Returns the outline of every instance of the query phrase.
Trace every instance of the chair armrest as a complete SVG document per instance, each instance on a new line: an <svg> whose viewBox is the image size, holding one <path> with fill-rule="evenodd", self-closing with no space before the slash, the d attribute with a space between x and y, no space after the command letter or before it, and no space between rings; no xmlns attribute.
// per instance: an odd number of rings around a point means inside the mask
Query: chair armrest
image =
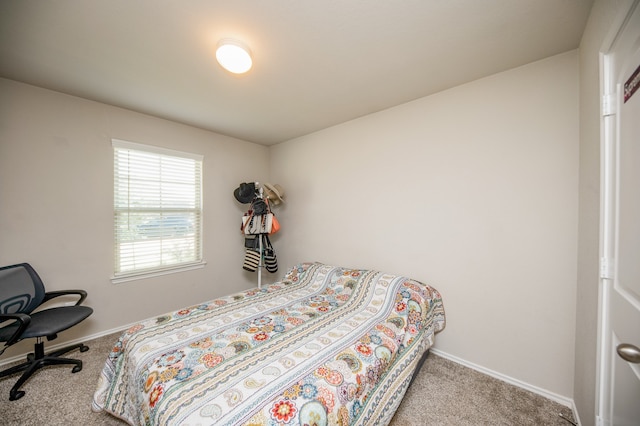
<svg viewBox="0 0 640 426"><path fill-rule="evenodd" d="M13 334L5 343L5 348L21 340L20 337L26 329L30 323L31 319L30 315L19 313L13 314L0 314L0 323L8 320L15 319L19 324L16 331ZM12 327L15 323L10 324L5 327ZM5 350L1 350L0 353L1 353Z"/></svg>
<svg viewBox="0 0 640 426"><path fill-rule="evenodd" d="M43 303L48 301L56 297L68 295L78 295L79 299L75 305L78 306L84 301L87 296L87 292L83 290L63 290L59 291L54 291L46 292L44 296Z"/></svg>

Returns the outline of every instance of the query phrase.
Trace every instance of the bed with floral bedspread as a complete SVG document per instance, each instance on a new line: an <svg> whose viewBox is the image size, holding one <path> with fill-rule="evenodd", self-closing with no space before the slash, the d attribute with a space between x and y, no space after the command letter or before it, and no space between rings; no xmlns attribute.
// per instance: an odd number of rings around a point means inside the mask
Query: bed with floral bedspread
<svg viewBox="0 0 640 426"><path fill-rule="evenodd" d="M411 279L370 270L357 270L316 263L304 263L291 268L281 280L263 288L246 291L180 310L139 323L123 333L112 350L103 369L93 401L93 410L103 410L133 425L383 425L389 423L401 401L420 358L433 343L435 333L445 328L445 317L441 296L434 288Z"/></svg>

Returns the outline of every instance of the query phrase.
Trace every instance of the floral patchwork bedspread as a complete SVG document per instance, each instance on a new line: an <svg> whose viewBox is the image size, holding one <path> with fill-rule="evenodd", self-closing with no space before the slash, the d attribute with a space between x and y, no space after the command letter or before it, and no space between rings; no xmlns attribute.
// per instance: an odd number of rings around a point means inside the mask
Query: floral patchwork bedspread
<svg viewBox="0 0 640 426"><path fill-rule="evenodd" d="M369 270L356 270L316 263L304 263L291 268L280 282L180 310L139 323L123 333L107 359L94 396L93 409L106 411L134 425L383 425L389 422L401 401L420 358L433 343L435 333L445 328L445 314L440 294L433 288L411 279Z"/></svg>

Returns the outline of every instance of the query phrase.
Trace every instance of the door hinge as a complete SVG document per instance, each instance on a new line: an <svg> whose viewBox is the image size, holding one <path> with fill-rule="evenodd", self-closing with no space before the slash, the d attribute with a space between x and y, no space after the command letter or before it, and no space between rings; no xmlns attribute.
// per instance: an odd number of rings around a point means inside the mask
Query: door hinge
<svg viewBox="0 0 640 426"><path fill-rule="evenodd" d="M613 262L611 258L602 257L600 260L600 278L603 279L613 279L614 277L614 269L615 267Z"/></svg>
<svg viewBox="0 0 640 426"><path fill-rule="evenodd" d="M617 97L615 93L609 93L611 94L606 94L602 96L601 107L602 111L602 115L606 117L607 116L613 115L617 113Z"/></svg>

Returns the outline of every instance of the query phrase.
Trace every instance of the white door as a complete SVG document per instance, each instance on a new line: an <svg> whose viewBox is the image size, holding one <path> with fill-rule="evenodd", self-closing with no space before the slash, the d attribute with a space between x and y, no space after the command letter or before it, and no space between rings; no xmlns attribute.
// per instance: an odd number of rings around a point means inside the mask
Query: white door
<svg viewBox="0 0 640 426"><path fill-rule="evenodd" d="M603 57L603 134L604 138L603 153L603 216L601 312L602 325L601 334L599 408L600 424L618 426L629 425L640 426L640 11L639 2L635 2L613 41L611 48Z"/></svg>

